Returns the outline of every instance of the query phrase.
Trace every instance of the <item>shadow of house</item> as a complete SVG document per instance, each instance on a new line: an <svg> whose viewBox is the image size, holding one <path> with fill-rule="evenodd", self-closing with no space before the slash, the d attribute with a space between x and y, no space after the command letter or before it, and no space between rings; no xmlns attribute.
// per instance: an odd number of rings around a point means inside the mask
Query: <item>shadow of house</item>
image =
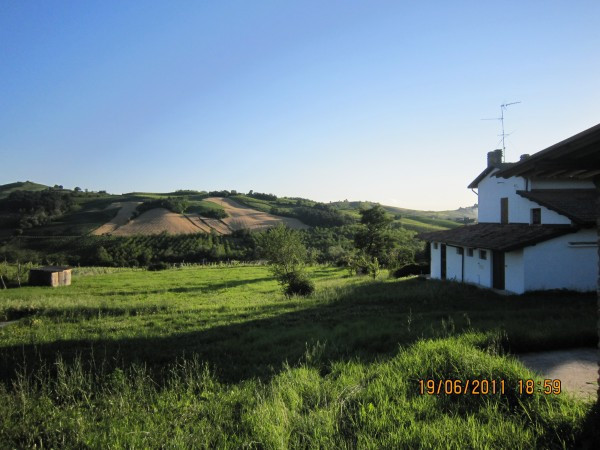
<svg viewBox="0 0 600 450"><path fill-rule="evenodd" d="M206 328L208 319L193 311L180 311L180 317L172 317L174 311L144 310L129 311L121 308L102 310L102 315L115 316L137 315L145 328L168 316L182 323L192 316L197 329L182 329L166 335L138 335L113 338L108 334L91 339L64 339L35 344L10 344L0 348L0 380L7 381L15 377L15 370L24 370L32 374L39 366L52 367L58 355L67 363L79 358L84 366L109 371L115 367L126 368L131 365L144 365L159 383L171 365L181 358L197 357L211 368L220 381L237 382L253 378L267 380L287 363L294 366L317 348L320 362L326 367L336 361L360 360L366 363L395 356L399 346L408 346L421 339L441 337L473 330L486 331L496 327L504 327L510 339L510 350L537 349L525 330L527 325L535 321L540 328L554 329L552 345L584 346L593 344L595 333L581 333L583 320L593 309L594 297L578 296L567 302L564 298L504 297L472 287L446 282L431 282L426 295L421 294L424 284L415 280L390 283L376 282L351 287L331 301L307 307L282 303L251 311L222 313L223 324ZM92 320L99 315L97 309L69 309L64 320L75 320L77 316ZM542 305L561 317L572 315L575 331L552 317L540 317L539 311ZM39 318L54 317L51 311L39 312ZM548 344L541 342L538 349L543 350ZM405 288L399 290L400 282Z"/></svg>

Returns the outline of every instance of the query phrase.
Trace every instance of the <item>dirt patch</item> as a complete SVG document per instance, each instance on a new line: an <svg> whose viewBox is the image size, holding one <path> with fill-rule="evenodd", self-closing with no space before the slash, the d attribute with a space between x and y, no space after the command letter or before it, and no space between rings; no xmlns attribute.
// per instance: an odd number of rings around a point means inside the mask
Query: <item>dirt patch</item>
<svg viewBox="0 0 600 450"><path fill-rule="evenodd" d="M8 321L6 322L0 322L0 329L5 327L11 324L18 322L19 321Z"/></svg>
<svg viewBox="0 0 600 450"><path fill-rule="evenodd" d="M519 360L527 367L548 379L560 379L562 390L579 398L590 399L596 398L598 387L597 381L598 377L598 350L591 348L580 348L577 349L530 353L526 354L516 355Z"/></svg>
<svg viewBox="0 0 600 450"><path fill-rule="evenodd" d="M230 228L223 220L219 219L215 219L202 217L201 220L206 224L212 229L216 231L217 233L222 235L231 234L232 230Z"/></svg>
<svg viewBox="0 0 600 450"><path fill-rule="evenodd" d="M185 217L193 223L199 230L204 232L206 233L210 233L211 231L211 227L200 217L196 214L185 214Z"/></svg>
<svg viewBox="0 0 600 450"><path fill-rule="evenodd" d="M142 202L116 202L109 205L105 208L106 210L119 207L120 208L116 216L110 221L96 229L90 234L95 235L111 234L118 228L128 223L128 222L136 208Z"/></svg>
<svg viewBox="0 0 600 450"><path fill-rule="evenodd" d="M171 212L163 208L156 208L145 212L135 219L124 225L116 229L112 234L114 236L151 235L155 235L164 232L171 234L189 234L198 233L204 231L183 215Z"/></svg>
<svg viewBox="0 0 600 450"><path fill-rule="evenodd" d="M277 216L247 207L227 198L212 197L205 200L221 205L229 216L223 220L203 217L196 214L179 214L171 212L163 208L156 208L145 212L133 220L129 220L136 208L141 203L133 202L112 203L107 209L120 207L117 216L91 233L95 235L110 234L114 236L155 235L164 232L175 234L209 233L213 231L220 235L230 234L234 231L244 229L255 230L273 227L280 223L285 223L289 228L300 229L310 228L297 219Z"/></svg>
<svg viewBox="0 0 600 450"><path fill-rule="evenodd" d="M310 228L297 219L278 216L267 213L250 208L227 198L212 197L205 200L221 205L229 216L222 221L232 230L248 229L253 230L273 227L282 222L290 228L297 229L305 229Z"/></svg>

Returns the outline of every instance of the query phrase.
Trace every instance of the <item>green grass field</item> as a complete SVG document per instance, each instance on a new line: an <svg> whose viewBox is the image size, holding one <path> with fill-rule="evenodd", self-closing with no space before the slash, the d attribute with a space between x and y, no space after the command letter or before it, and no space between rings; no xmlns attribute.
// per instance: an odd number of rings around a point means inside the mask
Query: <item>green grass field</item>
<svg viewBox="0 0 600 450"><path fill-rule="evenodd" d="M538 295L503 297L477 288L448 283L348 277L343 270L316 266L309 270L318 292L308 299L284 298L266 266L235 266L231 267L186 267L159 272L141 270L89 268L77 269L72 286L58 289L30 287L0 291L0 320L19 320L0 331L0 448L202 447L207 448L402 448L425 447L464 448L560 448L592 443L595 417L590 404L566 396L520 395L516 392L517 380L534 376L508 353L596 344L595 297L582 295ZM420 395L418 379L505 379L506 391L501 395Z"/></svg>

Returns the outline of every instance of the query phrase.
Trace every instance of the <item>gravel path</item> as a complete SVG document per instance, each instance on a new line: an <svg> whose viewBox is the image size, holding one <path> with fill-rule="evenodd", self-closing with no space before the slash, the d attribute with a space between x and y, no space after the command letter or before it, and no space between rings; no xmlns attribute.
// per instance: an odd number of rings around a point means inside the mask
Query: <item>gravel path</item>
<svg viewBox="0 0 600 450"><path fill-rule="evenodd" d="M599 353L597 349L589 348L581 348L568 350L541 352L516 355L522 362L527 367L538 373L543 377L549 379L561 379L561 386L564 391L583 399L594 399L597 394L598 386L597 382L598 376L598 361Z"/></svg>

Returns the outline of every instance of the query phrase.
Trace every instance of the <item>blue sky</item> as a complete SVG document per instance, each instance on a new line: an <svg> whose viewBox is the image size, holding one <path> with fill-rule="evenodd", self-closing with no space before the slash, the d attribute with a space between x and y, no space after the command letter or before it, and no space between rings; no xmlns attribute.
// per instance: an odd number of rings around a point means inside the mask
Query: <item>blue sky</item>
<svg viewBox="0 0 600 450"><path fill-rule="evenodd" d="M533 153L600 122L600 1L412 2L384 1L215 1L141 2L21 1L3 0L0 6L0 184L26 180L113 192L232 189L305 197L321 201L364 200L417 209L451 209L476 203L476 196L465 187L484 168L486 152L499 147L499 123L480 119L499 116L502 102L522 101L506 112L507 160L515 160L523 153Z"/></svg>

